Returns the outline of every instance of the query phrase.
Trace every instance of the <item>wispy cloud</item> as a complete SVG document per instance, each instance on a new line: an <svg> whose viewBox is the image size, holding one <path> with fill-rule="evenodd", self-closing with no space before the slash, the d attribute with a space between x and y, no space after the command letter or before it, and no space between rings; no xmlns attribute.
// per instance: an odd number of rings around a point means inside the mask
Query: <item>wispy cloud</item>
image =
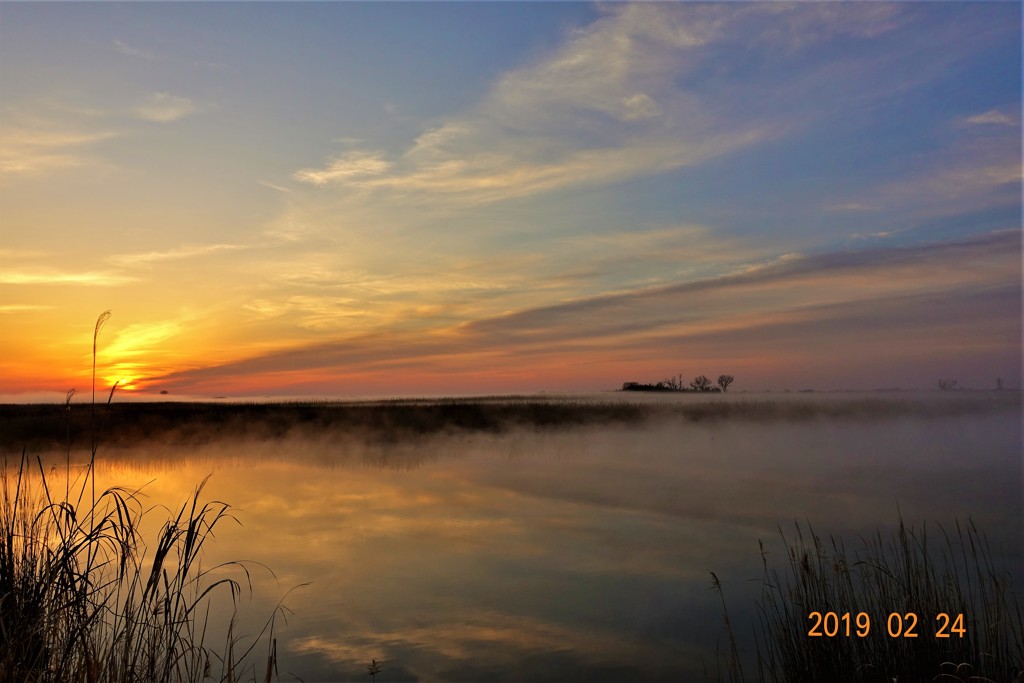
<svg viewBox="0 0 1024 683"><path fill-rule="evenodd" d="M128 44L120 40L116 39L113 42L113 46L116 51L125 55L152 61L156 59L156 55L148 51Z"/></svg>
<svg viewBox="0 0 1024 683"><path fill-rule="evenodd" d="M347 234L342 238L296 245L287 253L278 253L267 263L260 293L244 307L257 319L277 319L279 324L306 329L364 331L382 328L424 329L441 324L453 324L528 306L539 298L546 300L580 297L739 270L764 259L770 250L718 235L706 226L681 225L545 237L540 248L534 242L481 253L476 245L464 250L448 247L449 241L466 243L467 235L457 228L447 237L434 228L429 234L438 241L425 259L420 252L403 247L404 235L392 240L378 232Z"/></svg>
<svg viewBox="0 0 1024 683"><path fill-rule="evenodd" d="M198 108L191 99L164 92L157 92L149 95L132 110L136 116L144 120L161 123L166 123L176 121L196 112Z"/></svg>
<svg viewBox="0 0 1024 683"><path fill-rule="evenodd" d="M186 321L180 320L160 320L162 321L132 324L120 330L112 340L105 342L103 346L102 358L120 360L136 358L153 353L155 349L168 340L180 334L186 326Z"/></svg>
<svg viewBox="0 0 1024 683"><path fill-rule="evenodd" d="M533 276L539 279L552 278L558 281L574 280L578 295L582 294L584 281L588 280L606 292L710 275L738 271L766 257L769 252L766 248L716 234L711 228L701 225L679 225L649 229L621 230L599 234L572 235L552 240L545 252L542 263L550 269L548 273L537 273Z"/></svg>
<svg viewBox="0 0 1024 683"><path fill-rule="evenodd" d="M243 308L261 318L274 318L291 313L295 313L298 319L297 324L302 328L316 330L339 330L352 329L353 322L366 318L380 319L368 310L364 302L350 297L328 296L313 296L298 295L286 297L282 300L266 299L258 299L245 304Z"/></svg>
<svg viewBox="0 0 1024 683"><path fill-rule="evenodd" d="M345 339L274 352L220 366L187 371L166 379L182 383L231 383L233 378L290 372L306 378L311 370L331 375L389 369L408 362L426 368L448 364L444 359L459 359L459 372L491 372L497 363L523 368L572 357L630 358L655 352L697 358L696 353L773 356L781 363L784 355L798 353L812 359L823 353L856 353L843 339L869 339L873 354L897 334L917 338L946 334L947 346L965 349L978 340L1000 347L1019 343L1012 335L1020 303L1020 233L1006 230L967 240L910 247L835 252L810 256L786 255L744 272L518 310L457 325L405 333L388 331L386 344L377 332L348 335Z"/></svg>
<svg viewBox="0 0 1024 683"><path fill-rule="evenodd" d="M7 314L28 312L46 310L51 310L54 306L46 305L20 304L0 304L0 314Z"/></svg>
<svg viewBox="0 0 1024 683"><path fill-rule="evenodd" d="M295 259L278 259L272 275L264 281L265 293L243 305L253 321L274 319L280 325L295 329L342 332L349 334L384 329L425 329L462 320L473 311L500 304L503 295L514 299L523 295L518 280L530 277L524 273L510 275L508 263L490 263L490 268L480 265L455 263L448 272L410 272L380 273L333 264L328 259L316 263L299 254Z"/></svg>
<svg viewBox="0 0 1024 683"><path fill-rule="evenodd" d="M47 252L37 249L14 249L0 248L0 259L32 259L42 257L47 255Z"/></svg>
<svg viewBox="0 0 1024 683"><path fill-rule="evenodd" d="M262 181L257 181L259 184L270 189L274 190L278 192L287 194L292 192L292 189L284 186L267 181Z"/></svg>
<svg viewBox="0 0 1024 683"><path fill-rule="evenodd" d="M911 247L835 252L812 256L786 255L740 273L530 309L465 325L466 332L535 336L540 333L543 340L554 341L564 335L579 336L593 335L609 328L619 331L620 320L632 331L669 325L692 325L717 319L733 320L763 310L775 310L854 301L885 291L893 295L1012 282L1019 272L1020 234L1007 231L959 242L932 244ZM982 273L964 264L990 262L991 270Z"/></svg>
<svg viewBox="0 0 1024 683"><path fill-rule="evenodd" d="M297 171L294 175L297 180L317 185L325 185L329 183L344 183L353 181L357 182L368 177L378 176L386 172L392 167L391 163L383 159L380 153L372 152L350 152L334 159L325 169L308 169Z"/></svg>
<svg viewBox="0 0 1024 683"><path fill-rule="evenodd" d="M294 175L301 182L344 190L385 190L464 202L488 202L541 194L565 188L608 184L700 164L791 133L817 114L793 111L792 102L814 99L819 88L847 77L829 64L812 68L805 63L793 64L797 72L783 85L739 81L735 87L717 87L707 75L737 62L733 46L741 44L754 53L771 55L771 64L843 34L869 40L898 28L904 21L898 5L791 5L779 3L719 4L626 3L603 6L598 20L567 33L561 47L531 63L502 74L478 104L429 126L399 153L387 154L377 150L354 150L320 168L304 168ZM848 77L865 79L861 71L879 70L878 64L847 64Z"/></svg>
<svg viewBox="0 0 1024 683"><path fill-rule="evenodd" d="M711 108L675 83L694 68L693 52L716 37L727 18L723 12L701 13L662 7L630 5L614 8L596 22L569 35L564 46L546 59L503 75L479 104L426 130L400 155L388 158L378 151L352 151L320 169L303 169L294 176L303 182L360 189L386 188L432 194L456 194L472 200L490 201L545 192L564 187L611 182L697 163L755 143L780 133L772 122L721 120Z"/></svg>
<svg viewBox="0 0 1024 683"><path fill-rule="evenodd" d="M862 212L878 210L881 207L867 203L850 201L852 202L846 202L833 204L829 204L824 207L826 211L843 212Z"/></svg>
<svg viewBox="0 0 1024 683"><path fill-rule="evenodd" d="M964 157L941 160L935 165L907 178L898 180L880 188L878 196L884 206L890 209L913 209L925 215L937 215L983 209L988 206L1003 205L1019 201L1019 188L1022 177L1022 169L1019 155L1010 148L994 145Z"/></svg>
<svg viewBox="0 0 1024 683"><path fill-rule="evenodd" d="M252 248L248 245L236 244L211 244L186 246L165 250L113 255L105 259L110 263L122 267L143 267L159 262L187 259Z"/></svg>
<svg viewBox="0 0 1024 683"><path fill-rule="evenodd" d="M25 285L53 285L70 284L86 286L115 286L135 282L136 278L117 273L102 271L92 271L72 272L49 269L17 270L5 270L0 273L0 284Z"/></svg>
<svg viewBox="0 0 1024 683"><path fill-rule="evenodd" d="M1005 113L997 109L993 109L985 112L981 113L965 118L964 123L972 125L998 125L1013 126L1018 125L1016 121Z"/></svg>
<svg viewBox="0 0 1024 683"><path fill-rule="evenodd" d="M35 176L58 170L97 164L98 162L86 152L99 143L116 136L116 132L103 130L95 131L76 130L54 125L41 125L13 125L0 127L0 177Z"/></svg>
<svg viewBox="0 0 1024 683"><path fill-rule="evenodd" d="M888 239L899 233L899 231L875 231L877 232L865 233L856 233L851 235L851 239L856 240Z"/></svg>
<svg viewBox="0 0 1024 683"><path fill-rule="evenodd" d="M942 130L953 132L946 144L918 155L913 166L900 175L869 188L856 197L830 203L824 208L831 211L886 211L891 222L896 212L908 212L922 216L956 214L1019 203L1022 174L1019 124L1011 121L1009 126L1000 119L997 126L982 125L997 117L988 112L981 117L987 119L968 126L963 125L963 120L955 121Z"/></svg>

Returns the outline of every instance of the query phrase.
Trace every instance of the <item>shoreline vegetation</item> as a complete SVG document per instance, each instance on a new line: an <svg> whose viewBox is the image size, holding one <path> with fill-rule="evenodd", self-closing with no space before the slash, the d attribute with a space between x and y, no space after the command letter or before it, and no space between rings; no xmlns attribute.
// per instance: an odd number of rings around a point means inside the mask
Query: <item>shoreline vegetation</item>
<svg viewBox="0 0 1024 683"><path fill-rule="evenodd" d="M76 476L70 463L62 476L24 453L14 468L5 457L0 464L0 683L153 683L269 681L278 680L274 621L285 608L279 604L256 637L237 633L238 604L244 592L252 593L249 567L243 561L204 566L202 559L204 545L225 521L237 521L227 503L201 500L205 479L189 494L176 513L169 509L153 540L141 528L152 525L154 509L144 507L141 491L112 487L97 495L92 462ZM212 603L230 600L226 624L211 615Z"/></svg>
<svg viewBox="0 0 1024 683"><path fill-rule="evenodd" d="M518 428L541 430L609 426L641 426L656 420L675 420L693 423L724 420L791 421L822 419L886 419L904 417L937 418L1021 410L1021 392L1007 391L903 396L896 395L813 398L798 394L768 398L713 394L704 398L688 393L679 401L578 400L541 396L395 400L354 402L221 403L199 402L116 402L105 405L96 418L105 448L122 448L153 442L192 446L223 438L282 439L293 433L330 437L337 435L356 436L377 441L390 441L450 433L480 432L499 433ZM30 452L89 447L94 416L90 404L0 404L0 453L16 454L26 447Z"/></svg>
<svg viewBox="0 0 1024 683"><path fill-rule="evenodd" d="M897 530L860 539L854 550L832 535L824 541L809 524L796 523L790 534L778 529L785 557L783 570L770 564L765 543L761 542L763 573L754 629L757 672L748 679L730 620L723 584L713 571L711 587L721 599L724 629L716 655L714 672L708 672L707 681L737 683L748 680L794 683L825 681L832 683L968 683L1024 683L1024 602L1012 583L1012 575L995 562L987 538L972 520L955 520L952 528L905 525L901 515Z"/></svg>

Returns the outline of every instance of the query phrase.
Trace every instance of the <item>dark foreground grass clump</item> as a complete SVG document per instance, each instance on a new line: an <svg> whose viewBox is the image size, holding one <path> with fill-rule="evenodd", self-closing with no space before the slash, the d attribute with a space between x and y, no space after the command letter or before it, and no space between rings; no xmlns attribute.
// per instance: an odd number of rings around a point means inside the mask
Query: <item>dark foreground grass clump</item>
<svg viewBox="0 0 1024 683"><path fill-rule="evenodd" d="M234 634L234 615L215 648L206 643L212 597L228 592L233 613L243 585L233 578L213 578L224 566L203 568L200 553L219 523L231 518L228 506L218 501L200 503L201 484L178 512L167 517L152 548L145 545L140 526L145 514L138 493L115 487L96 495L93 467L87 464L78 482L56 476L23 455L15 469L5 461L0 469L0 683L237 681L257 679L255 667L244 664L257 642L244 646ZM270 657L258 680L270 680L277 663ZM261 633L272 641L273 619ZM234 566L247 578L244 566Z"/></svg>
<svg viewBox="0 0 1024 683"><path fill-rule="evenodd" d="M140 492L114 487L97 494L95 468L97 449L95 382L97 337L110 312L98 317L93 334L93 383L88 415L91 458L72 478L72 390L68 391L62 412L67 458L62 479L55 467L48 472L40 458L28 459L24 446L14 468L5 456L0 462L0 683L171 683L257 681L256 666L245 664L262 638L269 640L267 657L259 679L267 683L277 674L274 618L283 608L279 605L260 633L247 647L235 634L238 600L243 585L232 577L220 578L223 569L237 568L251 591L247 566L235 561L205 569L201 561L203 547L221 521L232 518L227 504L217 501L199 502L205 479L176 513L167 515L151 549L144 541L142 520L153 511L143 509ZM227 591L231 599L231 612L216 648L207 644L212 598ZM106 407L109 411L116 384L111 388Z"/></svg>
<svg viewBox="0 0 1024 683"><path fill-rule="evenodd" d="M764 577L755 630L758 669L756 680L792 683L827 681L834 683L909 683L970 681L976 683L1024 683L1024 612L1019 592L1015 592L1009 572L998 568L986 539L973 522L955 523L955 530L907 528L902 521L889 539L880 534L862 540L853 553L832 536L826 544L810 527L797 525L792 540L783 536L789 564L781 573L768 565L763 544ZM727 614L728 649L719 659L715 680L744 681L745 675ZM713 587L722 590L716 576Z"/></svg>

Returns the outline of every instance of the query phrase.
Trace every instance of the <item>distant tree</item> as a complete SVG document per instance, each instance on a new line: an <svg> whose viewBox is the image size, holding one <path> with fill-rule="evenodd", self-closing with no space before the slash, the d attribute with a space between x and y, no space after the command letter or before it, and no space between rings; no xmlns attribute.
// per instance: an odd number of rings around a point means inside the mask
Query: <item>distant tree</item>
<svg viewBox="0 0 1024 683"><path fill-rule="evenodd" d="M996 378L996 388L998 391L1002 391L1004 387L1003 379L1001 378Z"/></svg>
<svg viewBox="0 0 1024 683"><path fill-rule="evenodd" d="M728 386L732 384L735 380L734 376L722 374L717 379L717 383L723 392L725 392L728 390Z"/></svg>
<svg viewBox="0 0 1024 683"><path fill-rule="evenodd" d="M622 386L622 391L670 391L671 389L663 382L659 382L656 384L646 384L635 382L625 382Z"/></svg>
<svg viewBox="0 0 1024 683"><path fill-rule="evenodd" d="M708 391L710 388L712 383L710 379L703 375L701 375L694 378L694 379L690 384L691 388L697 391Z"/></svg>
<svg viewBox="0 0 1024 683"><path fill-rule="evenodd" d="M668 388L675 391L685 391L685 381L681 373L673 377L669 377L661 382Z"/></svg>
<svg viewBox="0 0 1024 683"><path fill-rule="evenodd" d="M953 379L939 379L938 384L939 388L944 391L953 390L957 388L958 384L957 380Z"/></svg>

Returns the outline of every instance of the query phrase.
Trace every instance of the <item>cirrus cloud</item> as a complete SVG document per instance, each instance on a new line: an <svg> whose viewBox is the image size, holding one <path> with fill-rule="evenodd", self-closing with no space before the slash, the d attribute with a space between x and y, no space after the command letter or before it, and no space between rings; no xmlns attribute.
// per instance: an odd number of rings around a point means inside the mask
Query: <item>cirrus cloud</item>
<svg viewBox="0 0 1024 683"><path fill-rule="evenodd" d="M176 121L196 112L198 108L191 99L170 94L166 92L156 92L149 95L133 109L133 113L138 117L144 120L160 123L166 123Z"/></svg>
<svg viewBox="0 0 1024 683"><path fill-rule="evenodd" d="M298 180L320 186L335 183L357 182L363 179L384 174L392 167L391 163L383 159L382 155L377 152L350 152L332 160L325 169L306 169L295 172L294 177Z"/></svg>
<svg viewBox="0 0 1024 683"><path fill-rule="evenodd" d="M97 163L87 152L90 148L117 135L114 131L88 131L48 125L25 125L0 128L0 178L41 175L53 171L90 165Z"/></svg>

